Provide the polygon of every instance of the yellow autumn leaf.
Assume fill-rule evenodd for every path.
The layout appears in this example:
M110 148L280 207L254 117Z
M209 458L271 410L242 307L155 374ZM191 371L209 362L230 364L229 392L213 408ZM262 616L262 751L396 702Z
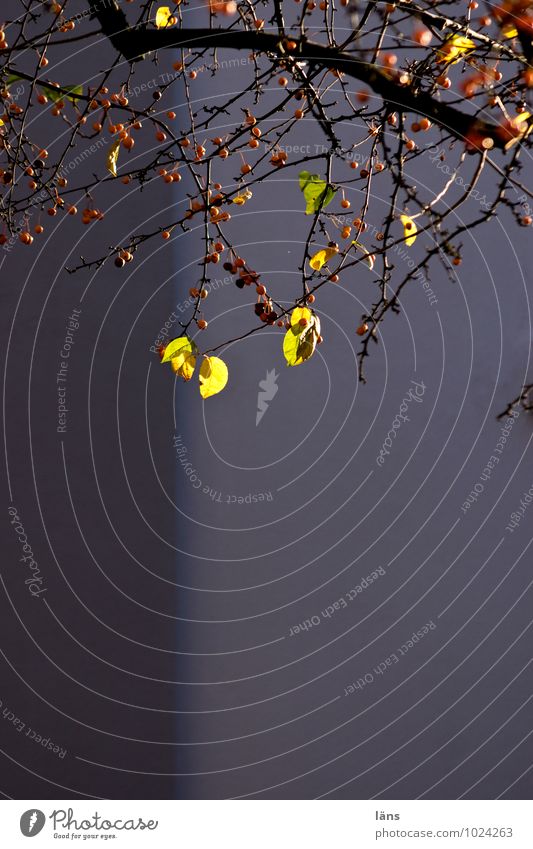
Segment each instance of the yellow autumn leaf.
M318 271L338 252L337 249L328 247L329 248L322 249L315 253L309 262L310 265L313 270Z
M303 360L298 351L301 339L301 334L298 327L291 327L285 334L283 342L283 353L288 366L295 366L301 364Z
M411 246L415 242L416 238L417 231L417 227L414 221L409 216L405 215L401 215L400 218L402 225L403 223L405 240L407 246Z
M186 335L172 340L166 345L161 362L165 363L175 358L179 355L184 353L188 355L197 350L195 343L190 340Z
M117 166L118 158L120 150L120 140L116 139L113 143L109 149L107 154L106 165L108 171L115 177L117 176Z
M165 28L169 26L174 26L175 20L169 7L167 6L162 6L157 9L155 20L155 24L157 28Z
M178 356L171 359L171 366L175 373L176 373L186 381L189 381L193 376L196 364L196 357L193 353L185 352L181 352Z
M465 54L475 48L475 43L470 39L465 36L458 34L454 34L448 39L437 52L437 61L441 62L445 62L449 64L454 64L460 60Z
M214 357L205 357L200 368L199 378L200 380L200 395L205 399L222 391L226 385L228 380L228 370L226 365L220 358Z
M292 312L290 320L291 325L294 326L299 325L301 319L305 319L308 323L312 317L312 313L310 309L306 307L296 307Z
M320 319L307 308L296 308L291 315L291 326L286 332L283 343L283 352L288 366L296 366L309 359L314 353L320 334ZM301 318L307 319L307 324L303 326L299 324Z
M511 122L513 125L519 128L521 124L528 120L531 116L529 112L525 111L520 113L513 118Z
M252 193L250 190L246 190L239 194L233 199L232 203L239 205L243 205L252 197Z
M501 28L501 34L506 38L510 39L514 38L518 36L518 31L512 22L508 22L503 24Z

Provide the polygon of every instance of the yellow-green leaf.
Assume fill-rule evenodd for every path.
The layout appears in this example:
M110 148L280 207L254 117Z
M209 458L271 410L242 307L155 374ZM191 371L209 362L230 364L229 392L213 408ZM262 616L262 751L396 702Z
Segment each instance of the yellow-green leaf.
M173 16L171 11L168 6L161 6L156 10L155 24L157 28L165 28L174 25L174 22L168 23Z
M214 357L205 357L200 368L200 372L199 376L200 382L200 394L204 399L216 394L223 390L227 383L228 379L228 370L226 365L220 358Z
M520 125L527 121L531 116L530 112L524 111L515 116L511 121L514 127L520 128Z
M40 86L42 93L46 95L52 102L57 103L65 98L70 100L75 104L80 97L83 96L83 85L70 86L72 85L61 86L59 90L57 86L41 83Z
M301 333L298 327L292 327L285 333L283 344L283 352L288 366L294 366L299 364L304 361L298 356L298 351Z
M518 35L518 31L514 24L510 21L505 23L501 27L501 34L506 38L510 39L514 38Z
M320 250L314 254L309 263L312 269L318 272L338 251L337 249L328 247Z
M449 64L454 64L460 60L463 56L475 48L475 43L470 39L465 36L456 33L448 39L437 52L437 58L439 62L445 62Z
M176 373L186 381L189 381L193 376L196 364L196 357L194 353L190 353L187 351L182 351L178 356L171 359L171 366L175 373Z
M107 169L113 176L117 177L117 166L118 158L120 150L120 140L116 139L113 143L109 149L107 154L106 165Z
M164 349L164 354L161 360L163 364L175 358L182 353L189 355L197 350L195 343L191 341L188 337L182 336L170 341Z
M83 96L83 85L76 85L74 86L68 86L64 87L67 92L66 97L70 100L75 104L80 97Z
M9 88L14 82L24 79L19 75L14 73L7 76L3 84L5 88Z
M405 215L401 215L400 218L402 225L403 223L405 240L407 246L411 246L415 242L416 238L417 231L417 227L414 221L409 216Z
M288 366L295 366L300 364L309 359L314 353L318 339L320 335L320 320L307 308L295 308L291 316L291 326L287 331L284 338L283 347L283 352ZM301 318L305 318L309 323L302 327L299 323Z
M299 173L299 185L306 202L306 215L315 214L330 203L334 196L337 189L327 183L324 179L317 175L304 170Z
M301 319L305 319L309 323L312 317L312 312L309 308L305 307L296 307L292 312L290 320L292 326L298 326Z
M252 197L252 193L249 189L244 191L234 197L232 203L239 205L243 205Z

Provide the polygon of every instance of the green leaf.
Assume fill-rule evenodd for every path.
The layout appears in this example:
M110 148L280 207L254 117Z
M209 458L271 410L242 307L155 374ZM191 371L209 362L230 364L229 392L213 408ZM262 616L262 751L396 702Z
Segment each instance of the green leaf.
M75 104L80 97L83 96L83 86L79 85L73 86L62 86L60 91L56 85L48 84L40 82L39 86L43 94L47 96L54 104L66 98Z
M75 104L79 98L79 97L83 96L83 85L76 85L74 86L64 86L63 89L69 93L65 96Z
M220 358L214 357L205 357L200 368L200 372L199 376L200 382L200 395L205 399L220 392L226 386L228 379L228 370L226 365Z
M8 75L3 84L5 88L9 88L12 84L20 80L23 80L24 78L14 73L9 75Z
M193 353L197 353L197 347L195 343L186 336L182 336L170 341L165 348L161 362L165 363L177 357L180 353L188 355Z
M336 193L337 189L330 185L320 176L304 170L299 173L299 185L306 202L306 215L315 214L330 203Z

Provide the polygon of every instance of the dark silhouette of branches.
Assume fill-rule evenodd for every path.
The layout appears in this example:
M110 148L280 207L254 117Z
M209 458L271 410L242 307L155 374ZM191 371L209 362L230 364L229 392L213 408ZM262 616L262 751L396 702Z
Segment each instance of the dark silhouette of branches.
M158 3L109 0L67 0L45 3L13 1L19 12L2 28L0 44L0 96L3 106L0 142L0 243L17 239L28 247L58 215L78 215L85 226L96 226L106 213L99 199L103 185L118 192L129 186L144 190L180 182L188 205L177 204L147 232L132 232L124 244L109 243L97 257L82 257L68 269L72 273L114 262L118 269L133 261L146 243L185 232L202 241L199 276L191 288L192 308L180 324L184 336L205 328L211 268L221 262L240 288L253 287L254 324L237 330L233 340L216 341L204 355L275 324L286 331L295 306L319 311L319 293L356 267L374 274L376 297L359 321L359 377L364 380L363 367L388 312L400 312L403 289L412 281L422 286L431 302L430 276L435 263L441 263L451 280L461 262L461 235L503 212L521 226L531 226L531 190L521 177L521 155L531 144L533 0L505 0L491 16L471 3L398 0L390 3L317 0L210 0L203 10L193 10L185 0L158 11ZM240 205L253 204L254 191L282 169L291 176L310 221L300 263L302 290L289 305L263 281L262 273L234 247L236 235L232 214ZM192 92L199 73L221 74L235 55L244 57L236 93L200 105ZM311 151L287 141L301 138L301 124L311 121L324 141ZM63 78L63 56L70 50L83 57L78 80ZM418 185L416 174L430 160L441 185L433 192ZM306 178L322 188L312 201L306 195ZM528 400L530 387L526 387L511 406ZM323 262L312 257L324 250Z

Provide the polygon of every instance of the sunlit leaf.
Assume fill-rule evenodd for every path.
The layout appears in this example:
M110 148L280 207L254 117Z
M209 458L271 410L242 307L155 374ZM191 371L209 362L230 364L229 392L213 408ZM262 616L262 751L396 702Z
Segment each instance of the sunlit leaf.
M200 368L200 394L204 399L216 394L223 390L227 383L228 379L228 370L226 365L220 358L214 357L205 357Z
M309 262L310 265L313 270L318 271L336 254L338 253L337 249L328 247L329 248L322 249L315 253Z
M359 242L354 240L352 243L355 247L363 253L363 259L366 262L371 271L373 269L375 260L373 255L368 252L364 246Z
M295 326L299 325L301 319L305 319L308 323L312 317L312 311L307 307L296 307L292 312L290 319L291 326Z
M320 320L307 308L296 308L291 315L291 326L287 331L284 338L283 347L283 352L288 366L295 366L300 364L307 360L311 357L315 350L318 339L320 335ZM307 319L307 323L304 327L299 323L301 318Z
M520 125L529 120L531 115L528 111L524 111L513 117L511 122L515 127L520 128Z
M177 357L181 353L188 355L195 352L195 343L186 336L182 336L170 341L165 347L163 356L160 362L165 363Z
M107 153L106 164L107 169L113 176L117 177L117 165L120 149L120 140L118 139L113 142Z
M515 38L518 34L518 30L511 21L504 23L501 27L501 34L506 38L510 39Z
M304 171L299 172L299 185L306 202L306 214L315 214L321 209L326 207L332 200L337 190L326 182L321 176Z
M400 218L402 225L403 223L405 240L407 246L411 246L415 242L416 238L417 231L417 227L414 221L409 216L405 215L401 215Z
M250 190L246 190L237 195L233 199L232 203L239 205L243 205L252 197L252 193Z
M298 356L298 350L300 342L301 333L299 327L292 327L286 332L283 343L283 352L288 366L294 366L299 364L304 361Z
M169 26L173 26L175 22L171 9L167 6L161 6L156 10L155 24L157 28L165 28Z
M475 48L475 43L470 39L465 36L456 33L449 38L437 52L437 58L439 62L445 62L449 64L454 64L459 61L462 57Z
M170 360L171 366L175 373L176 373L186 381L189 381L193 376L196 364L196 358L195 354L187 352L181 352L178 356L173 358Z

